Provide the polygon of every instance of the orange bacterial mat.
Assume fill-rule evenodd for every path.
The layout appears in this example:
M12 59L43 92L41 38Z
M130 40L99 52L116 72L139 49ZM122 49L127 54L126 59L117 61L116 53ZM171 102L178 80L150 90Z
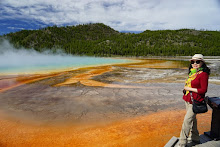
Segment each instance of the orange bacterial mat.
M144 116L137 117L104 124L86 124L82 125L66 124L52 125L48 124L46 125L31 123L24 122L7 118L2 114L0 114L0 146L17 146L15 147L44 146L50 147L59 146L81 146L85 147L98 146L115 146L119 147L128 146L148 146L161 147L165 145L169 140L173 136L179 136L184 115L185 115L185 110L177 110L175 111L167 111L159 112L151 114ZM210 111L207 113L198 115L198 129L201 134L205 131L209 131L210 127L211 119L211 113Z

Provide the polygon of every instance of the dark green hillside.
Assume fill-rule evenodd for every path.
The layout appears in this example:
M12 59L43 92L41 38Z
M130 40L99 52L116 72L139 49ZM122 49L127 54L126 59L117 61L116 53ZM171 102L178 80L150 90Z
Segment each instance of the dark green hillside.
M60 27L55 26L51 27L44 28L39 30L25 30L5 35L2 37L9 40L16 48L22 47L29 48L33 48L38 51L43 51L47 49L61 49L65 52L69 54L87 55L104 56L118 55L121 56L150 56L148 55L165 56L192 55L195 53L201 53L205 55L215 56L220 55L220 32L216 31L201 31L189 29L173 30L165 30L153 31L147 30L142 33L138 34L124 33L120 33L105 25L101 23L95 24L90 24L74 26Z

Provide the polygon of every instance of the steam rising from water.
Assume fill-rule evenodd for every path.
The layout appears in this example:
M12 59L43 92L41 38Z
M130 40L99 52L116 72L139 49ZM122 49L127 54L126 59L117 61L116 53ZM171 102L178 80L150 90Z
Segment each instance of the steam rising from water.
M53 54L51 50L44 51L43 53L40 53L32 49L23 49L25 48L15 49L8 41L4 40L0 45L0 73L5 74L14 73L12 74L27 73L31 73L39 71L48 71L61 69L74 68L85 66L96 65L114 63L128 62L127 60L115 59L105 58L101 58L81 56L76 56L68 55L59 50L54 53Z

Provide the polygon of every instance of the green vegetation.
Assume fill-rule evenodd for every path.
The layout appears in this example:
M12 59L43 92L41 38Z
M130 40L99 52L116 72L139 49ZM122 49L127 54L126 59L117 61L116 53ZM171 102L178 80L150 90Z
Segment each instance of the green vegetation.
M7 39L17 48L23 47L26 48L33 48L38 51L41 52L45 50L52 49L50 50L62 49L65 53L79 55L109 56L181 56L192 55L196 53L201 53L207 56L215 56L220 55L220 31L202 31L192 29L170 30L163 30L153 31L147 30L139 34L125 33L120 33L109 27L101 23L97 23L95 24L90 24L73 26L59 27L56 26L44 28L39 30L24 30L14 33L7 34L0 37Z

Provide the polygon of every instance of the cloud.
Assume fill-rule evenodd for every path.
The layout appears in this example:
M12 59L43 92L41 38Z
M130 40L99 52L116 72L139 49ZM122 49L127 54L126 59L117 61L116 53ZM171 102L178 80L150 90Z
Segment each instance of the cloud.
M19 30L24 30L25 28L12 27L7 27L8 29Z
M220 19L218 15L220 13L219 4L219 0L186 0L182 1L170 0L82 0L62 0L62 4L59 0L31 0L24 2L9 0L1 0L1 8L4 15L0 19L29 19L38 21L48 25L54 24L55 25L72 25L84 23L91 23L101 22L112 27L117 30L126 30L139 31L149 29L153 30L162 29L168 29L191 28L200 29L219 30Z

